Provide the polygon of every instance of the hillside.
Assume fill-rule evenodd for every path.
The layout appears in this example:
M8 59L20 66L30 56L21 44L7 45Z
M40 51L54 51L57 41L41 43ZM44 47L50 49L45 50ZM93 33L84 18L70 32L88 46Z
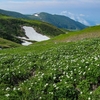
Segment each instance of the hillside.
M11 48L14 47L12 48L16 47L20 47L21 45L11 41L1 38L0 39L0 49L7 48Z
M60 42L68 42L75 41L82 40L90 38L100 37L100 25L96 26L92 26L84 29L80 31L73 32L67 33L69 34L60 35L56 37L49 41Z
M80 30L85 28L88 26L83 25L83 24L73 20L68 17L60 15L53 15L48 13L42 12L40 13L36 13L32 15L31 15L26 16L30 18L30 19L34 19L39 20L50 23L51 24L60 28L72 30Z
M52 37L56 36L60 34L64 34L65 32L61 30L56 27L44 22L32 20L19 19L7 16L0 14L0 38L6 39L17 43L22 44L23 42L24 41L20 38L17 37L25 37L27 38L25 34L25 30L21 27L25 26L29 26L32 27L38 32L51 38Z
M100 98L100 47L100 38L96 38L94 39L90 39L76 42L62 43L55 44L53 43L46 45L42 42L27 47L23 47L12 49L0 50L0 78L1 76L0 83L0 99L3 100L41 100L46 100L48 97L48 100L99 100Z

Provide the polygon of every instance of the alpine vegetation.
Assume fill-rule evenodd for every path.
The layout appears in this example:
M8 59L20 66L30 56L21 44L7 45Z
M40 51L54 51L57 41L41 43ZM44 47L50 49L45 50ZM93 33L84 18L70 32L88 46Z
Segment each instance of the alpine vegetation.
M14 49L2 50L0 52L0 99L3 100L55 100L99 100L100 98L100 46L100 38L97 38L93 39L88 39L76 42L63 43L53 44L54 45L47 44L48 48L45 49L45 43L41 50L41 43L39 44L35 44L35 46L29 46L29 48L24 47ZM40 51L37 51L37 47L38 49ZM36 45L36 50L35 48Z

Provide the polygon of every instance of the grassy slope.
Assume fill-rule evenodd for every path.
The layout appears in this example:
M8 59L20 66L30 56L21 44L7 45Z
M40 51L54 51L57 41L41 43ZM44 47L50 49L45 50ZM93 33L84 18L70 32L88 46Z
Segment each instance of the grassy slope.
M22 47L13 49L1 50L0 51L0 78L1 76L0 83L0 99L3 100L33 100L40 100L38 99L46 100L48 97L48 100L57 100L55 99L64 100L74 100L75 98L78 100L99 100L100 98L100 68L100 38L93 38L95 39L90 39L78 41L79 42L59 43L52 43L52 40L48 41L40 42L34 44L27 47ZM84 32L88 32L88 34L92 34L90 33L96 30L96 33L99 32L99 26L97 26L92 28L81 31ZM73 34L74 35L77 33ZM59 40L60 41L61 37Z
M92 26L94 27L89 27L80 31L72 32L71 32L68 34L60 35L52 39L52 41L59 42L67 42L80 40L88 38L100 37L100 26Z
M39 98L42 98L42 100L46 100L48 96L48 100L51 100L59 98L61 100L66 100L65 98L72 100L78 96L79 100L88 100L89 97L98 100L95 96L99 97L100 92L99 91L99 78L100 74L99 70L99 65L100 55L99 57L100 49L100 39L89 39L91 40L86 40L73 43L67 43L53 44L43 45L40 43L33 46L16 48L15 49L1 50L0 53L0 70L0 78L1 76L0 85L0 99L5 100L14 100L12 99L19 100L25 99L28 100L39 100Z
M2 48L18 47L22 45L16 43L5 39L6 39L0 38L0 46ZM0 19L5 19L5 20L9 18L12 18L3 14L0 14ZM0 35L2 33L2 29L0 29ZM0 25L2 25L0 24ZM1 23L1 22L0 22ZM3 34L4 35L4 34Z
M0 48L7 48L16 47L20 47L21 45L11 41L4 39L0 38Z

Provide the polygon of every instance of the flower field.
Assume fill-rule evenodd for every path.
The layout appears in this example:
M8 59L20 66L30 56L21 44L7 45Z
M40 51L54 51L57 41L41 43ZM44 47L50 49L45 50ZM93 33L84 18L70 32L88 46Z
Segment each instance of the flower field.
M38 52L31 49L26 53L20 50L20 52L12 52L11 53L9 49L5 52L2 50L0 50L0 100L100 100L100 38L97 38L93 39L88 39L76 42L73 42L56 44L43 51ZM10 53L7 53L8 50Z

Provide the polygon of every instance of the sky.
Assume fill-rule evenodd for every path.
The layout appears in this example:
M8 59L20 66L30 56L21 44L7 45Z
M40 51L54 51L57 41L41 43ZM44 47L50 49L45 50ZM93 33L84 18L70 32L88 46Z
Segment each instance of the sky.
M70 18L80 22L86 25L92 25L96 24L96 25L100 24L100 0L0 0L0 9L2 9L6 10L19 12L23 14L32 14L42 12L47 12L53 14L64 15L70 17Z

